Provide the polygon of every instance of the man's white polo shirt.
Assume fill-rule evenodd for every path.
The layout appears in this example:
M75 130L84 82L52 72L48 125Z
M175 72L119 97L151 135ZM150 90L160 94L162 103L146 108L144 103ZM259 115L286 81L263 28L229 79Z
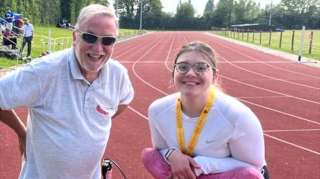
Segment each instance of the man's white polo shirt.
M100 160L103 155L109 136L112 115L116 112L119 104L129 104L133 98L134 92L126 69L121 64L114 60L110 59L103 68L98 77L91 85L86 81L80 72L77 62L75 58L73 49L69 49L46 56L28 65L0 80L0 108L5 109L9 109L21 106L27 106L29 109L29 113L27 125L27 161L23 163L20 178L27 179L96 179L101 178L100 171Z
M33 25L31 23L27 23L29 24L24 25L23 30L24 28L24 32L23 37L29 37L33 35Z

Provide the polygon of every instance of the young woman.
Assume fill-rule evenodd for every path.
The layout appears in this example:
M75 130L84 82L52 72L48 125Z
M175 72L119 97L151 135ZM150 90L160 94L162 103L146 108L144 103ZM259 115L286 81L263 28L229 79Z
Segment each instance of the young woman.
M161 179L171 178L176 179L257 179L264 178L260 172L265 164L265 153L263 133L261 125L255 114L246 106L242 103L218 89L216 84L217 74L217 64L214 52L209 45L201 42L192 42L182 47L177 55L174 63L173 78L174 85L178 92L159 99L153 102L150 106L148 112L153 148L144 149L142 157L145 168L151 173L154 178Z

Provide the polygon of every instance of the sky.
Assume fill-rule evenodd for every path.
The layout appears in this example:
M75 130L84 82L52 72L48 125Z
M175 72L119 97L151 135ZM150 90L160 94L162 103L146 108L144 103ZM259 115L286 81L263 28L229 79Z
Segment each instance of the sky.
M162 5L163 7L162 11L171 13L175 13L177 4L178 4L180 0L161 0ZM196 15L202 15L203 12L206 4L208 0L191 0L191 1L192 2L194 9L195 7ZM272 1L274 5L280 2L280 0L254 0L257 3L261 3L259 4L263 7L265 7L266 4L270 4L271 2ZM214 0L215 4L220 0ZM182 2L189 1L187 0L182 0Z
M174 14L176 10L176 7L180 0L164 0L160 0L162 4L163 8L162 11ZM195 8L196 14L201 16L204 10L206 4L208 0L191 0L192 3L194 8ZM260 5L264 8L266 4L270 4L272 2L273 4L277 4L282 0L252 0L256 2L256 3L260 3ZM116 0L109 0L109 2L113 4L113 2ZM186 2L189 0L181 0L182 2ZM220 0L214 0L215 4Z

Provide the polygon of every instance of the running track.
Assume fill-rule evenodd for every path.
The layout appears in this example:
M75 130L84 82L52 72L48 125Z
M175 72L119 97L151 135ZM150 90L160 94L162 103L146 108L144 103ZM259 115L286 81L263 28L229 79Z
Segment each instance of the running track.
M221 87L228 93L238 98L250 107L257 115L261 121L264 130L266 146L266 156L272 179L320 179L320 68L311 67L238 45L204 33L190 32L162 32L150 34L122 42L117 44L113 57L120 60L128 69L136 92L135 98L128 110L114 120L112 131L105 156L110 157L118 162L127 175L129 179L147 179L152 178L143 168L140 158L140 153L143 148L151 146L147 121L147 107L155 99L175 91L170 82L171 72L170 74L171 64L180 47L187 42L197 40L209 43L217 53L219 63ZM1 123L0 126L0 179L15 179L18 175L20 164L20 159L17 140L15 134ZM26 119L26 109L20 108L16 110L23 119ZM113 173L114 178L121 178L116 168Z

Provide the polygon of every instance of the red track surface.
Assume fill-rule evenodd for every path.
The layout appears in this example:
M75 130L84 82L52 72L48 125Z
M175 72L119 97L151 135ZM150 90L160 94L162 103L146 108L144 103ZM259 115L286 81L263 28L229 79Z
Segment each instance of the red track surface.
M129 179L147 179L152 178L144 169L140 160L140 153L143 148L151 146L149 131L146 118L148 105L155 99L174 91L170 83L171 75L169 70L171 63L180 47L188 41L198 40L210 43L218 55L221 83L226 92L240 99L254 110L260 119L265 133L266 151L266 156L272 179L320 179L320 68L303 65L232 43L203 33L187 32L163 32L161 33L154 33L120 43L116 47L114 57L123 63L129 70L136 92L135 98L129 109L114 120L112 131L105 156L110 157L118 162L127 175ZM15 134L1 123L0 126L0 179L15 179L18 175L20 164L20 159L17 140ZM18 108L18 113L22 118L26 119L26 110ZM121 177L116 169L113 174L116 179Z

